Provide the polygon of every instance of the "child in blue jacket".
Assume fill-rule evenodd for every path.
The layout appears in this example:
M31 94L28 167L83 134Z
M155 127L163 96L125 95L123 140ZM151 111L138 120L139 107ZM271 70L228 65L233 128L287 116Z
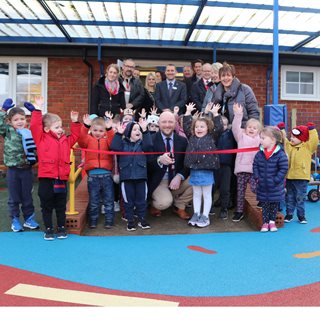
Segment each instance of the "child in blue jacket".
M143 154L139 154L135 155L119 155L119 165L121 189L124 202L125 216L128 221L127 231L136 231L134 216L137 215L139 220L138 226L144 229L148 229L151 227L145 219L147 207L147 156ZM125 152L143 152L152 151L152 142L151 137L147 129L147 120L140 118L139 123L135 122L129 122L125 129L119 123L116 129L117 131L111 144L111 150Z
M269 231L273 232L277 231L275 221L280 201L285 200L285 190L284 185L285 179L288 169L288 159L286 154L280 144L282 140L282 135L279 129L275 127L267 126L260 131L260 150L255 156L253 164L253 176L257 183L257 191L256 189L257 199L260 203L262 208L263 222L261 232L265 232Z

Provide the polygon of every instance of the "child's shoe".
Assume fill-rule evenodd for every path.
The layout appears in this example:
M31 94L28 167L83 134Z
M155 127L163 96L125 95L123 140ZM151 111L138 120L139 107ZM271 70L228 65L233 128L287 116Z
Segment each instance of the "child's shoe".
M57 238L60 239L66 239L68 236L64 226L60 227L58 227L57 234Z
M260 232L268 232L269 230L269 224L268 223L264 223L261 228Z
M244 214L241 212L235 212L233 217L232 220L233 222L237 222L241 221L244 217Z
M109 221L106 221L104 225L104 228L107 229L111 229L113 227L113 223Z
M197 221L199 220L200 216L200 214L198 213L194 213L190 220L188 221L188 225L193 226L195 226Z
M272 233L273 232L279 231L278 230L274 221L270 221L269 224L269 229Z
M288 223L292 221L293 219L293 215L290 214L286 214L285 218L284 219L285 222Z
M143 220L140 222L138 222L138 226L143 229L150 229L151 227L149 223L147 221Z
M210 222L209 217L207 217L202 214L201 216L200 214L200 216L197 222L196 221L196 226L202 228L210 225Z
M20 222L19 217L14 217L12 220L11 228L13 232L18 232L23 231L23 228Z
M92 229L98 228L97 227L97 220L90 220L89 224L89 228Z
M47 228L44 234L44 240L50 240L48 241L54 240L54 232L52 228Z
M226 208L221 208L220 215L220 219L225 220L229 219L228 218L228 209Z
M136 228L134 222L128 222L127 229L127 231L136 231Z
M25 227L31 229L38 229L39 227L39 225L34 219L35 214L32 214L31 216L26 219L23 225Z
M302 224L307 224L307 220L306 220L305 216L300 216L302 217L298 217L298 219L301 225Z

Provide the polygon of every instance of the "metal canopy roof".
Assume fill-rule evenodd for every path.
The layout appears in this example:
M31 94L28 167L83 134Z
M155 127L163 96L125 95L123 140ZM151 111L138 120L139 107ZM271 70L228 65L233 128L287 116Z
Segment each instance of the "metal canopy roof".
M56 0L0 0L0 43L38 43L45 44L49 43L94 44L110 45L118 44L144 46L148 45L165 46L178 46L201 47L220 49L235 49L272 51L273 37L273 0L226 0L222 1L200 0L160 0L150 1L142 0L132 1L126 0L116 1L82 0L74 1ZM320 0L303 1L299 0L279 0L279 52L287 52L320 53Z

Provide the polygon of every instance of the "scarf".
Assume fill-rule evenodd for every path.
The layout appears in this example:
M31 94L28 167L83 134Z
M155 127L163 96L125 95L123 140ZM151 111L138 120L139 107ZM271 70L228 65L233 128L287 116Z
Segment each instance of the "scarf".
M115 95L117 95L119 91L119 86L120 88L119 82L118 80L110 82L108 79L105 79L105 86L110 95L110 96Z
M24 129L17 129L17 133L21 135L22 137L22 142L25 154L26 154L27 159L30 164L30 165L34 165L37 161L36 154L36 146L34 141L30 130L26 128L22 128Z

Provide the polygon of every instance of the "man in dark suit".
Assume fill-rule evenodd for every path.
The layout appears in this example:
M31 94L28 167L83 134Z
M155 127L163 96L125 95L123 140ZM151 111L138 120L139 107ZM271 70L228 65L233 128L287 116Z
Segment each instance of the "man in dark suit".
M213 70L212 65L208 63L205 63L202 67L202 78L193 84L191 88L191 98L192 102L196 104L197 111L201 111L202 109L203 102L206 95L206 93L208 89L212 84L211 82Z
M173 205L174 212L182 219L189 219L190 215L185 210L186 205L192 200L193 195L192 188L189 184L189 170L184 167L184 154L176 152L185 152L188 144L187 139L174 133L175 123L175 115L170 111L165 111L160 115L159 122L159 131L153 135L153 150L156 152L164 152L161 155L149 156L148 165L148 185L149 197L151 200L151 206L150 213L155 216L161 216L161 211L166 209Z
M177 73L176 68L172 63L166 66L165 74L167 79L157 84L156 88L155 97L155 103L157 108L161 111L168 109L173 110L175 106L178 106L180 110L180 113L183 113L184 108L187 101L187 94L186 85L182 82L176 80L175 78Z

